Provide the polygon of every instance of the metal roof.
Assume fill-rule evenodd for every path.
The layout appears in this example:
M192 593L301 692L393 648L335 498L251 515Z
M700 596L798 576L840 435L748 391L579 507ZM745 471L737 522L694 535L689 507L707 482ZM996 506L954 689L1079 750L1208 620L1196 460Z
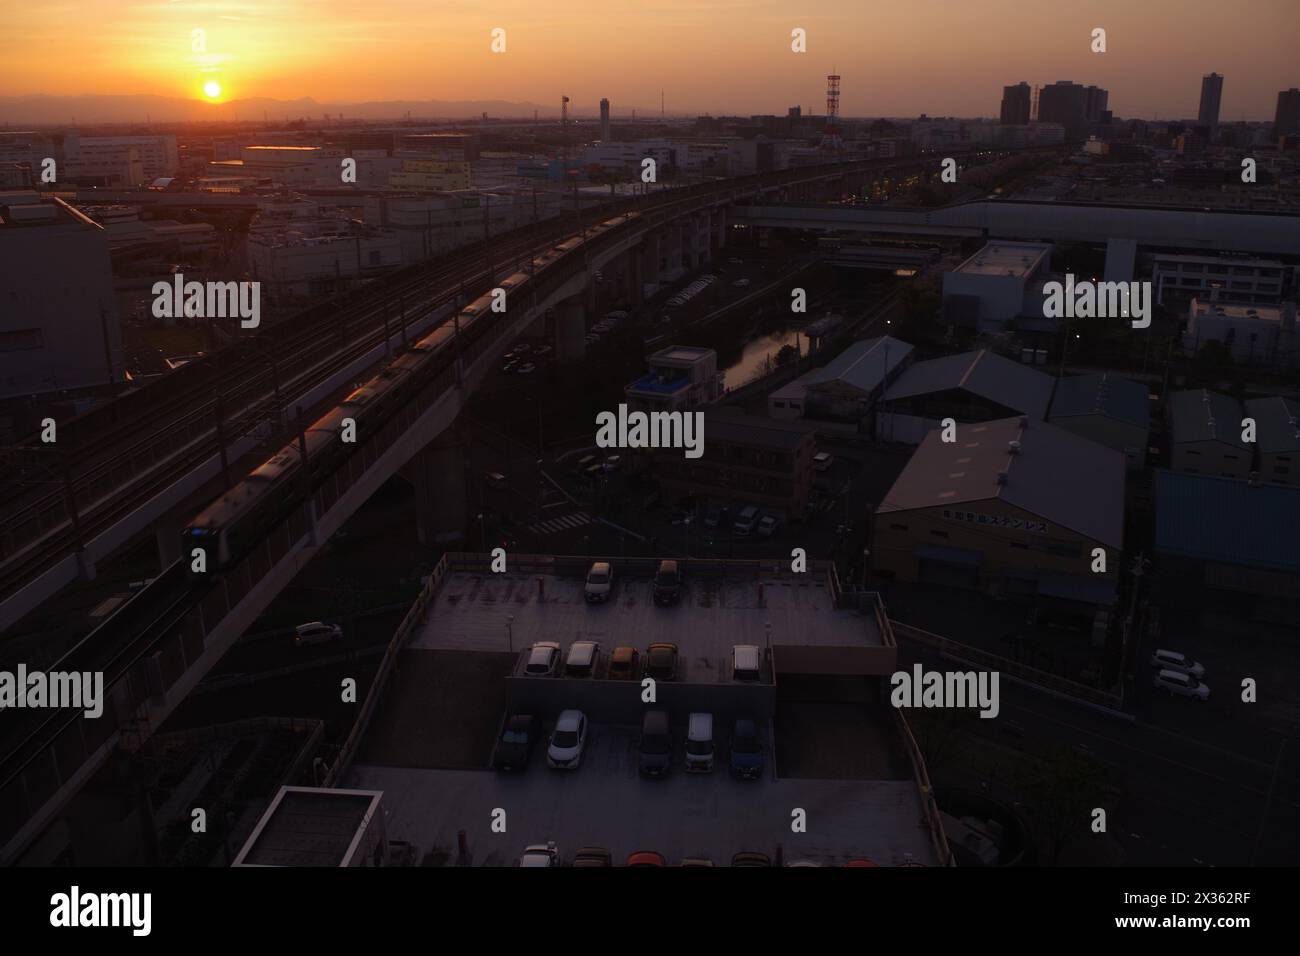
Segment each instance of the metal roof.
M1176 391L1170 395L1170 420L1173 443L1182 443L1217 440L1239 448L1248 448L1241 440L1241 421L1243 417L1241 407L1235 398L1224 394L1203 389Z
M1097 415L1145 429L1150 427L1149 391L1145 384L1104 374L1088 374L1061 379L1057 383L1048 419Z
M1253 485L1243 480L1161 470L1156 473L1156 549L1158 553L1289 572L1300 573L1300 488L1261 484Z
M908 367L885 393L884 400L889 401L925 394L962 389L1016 411L1041 419L1047 412L1055 380L1044 373L986 350L979 350L915 363Z
M843 352L822 368L813 370L800 377L799 381L806 386L833 381L841 382L868 393L878 388L887 375L908 357L912 351L911 345L889 336L882 336L861 340L853 343Z
M942 442L940 429L929 431L877 510L883 513L997 499L1113 548L1122 547L1124 514L1125 460L1123 454L1054 426L1035 421L1022 428L1019 417L957 427L956 442ZM997 483L1000 472L1006 475L1005 484ZM1020 443L1013 451L1012 441Z
M1248 400L1244 404L1246 416L1254 419L1256 423L1256 442L1261 454L1300 453L1300 402L1275 396Z

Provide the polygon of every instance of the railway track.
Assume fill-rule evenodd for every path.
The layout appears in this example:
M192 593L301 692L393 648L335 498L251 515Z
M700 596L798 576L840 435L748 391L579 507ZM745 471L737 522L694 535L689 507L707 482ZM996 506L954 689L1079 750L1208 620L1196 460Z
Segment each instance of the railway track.
M77 547L78 533L83 543L117 522L136 507L227 447L279 418L298 396L303 396L407 326L414 325L461 294L481 291L490 278L481 251L471 250L406 281L386 293L383 300L343 312L323 336L318 328L301 330L286 343L277 344L274 362L267 346L240 347L239 373L217 395L211 392L177 397L157 408L155 421L142 436L131 423L77 446L69 482L77 501L78 519L75 528L68 507L69 489L58 484L20 497L22 476L12 476L7 487L0 482L0 496L9 503L0 516L0 595L6 595ZM544 230L526 229L526 234L499 244L494 257L505 266L536 253L567 232L559 222ZM284 369L304 370L286 376Z

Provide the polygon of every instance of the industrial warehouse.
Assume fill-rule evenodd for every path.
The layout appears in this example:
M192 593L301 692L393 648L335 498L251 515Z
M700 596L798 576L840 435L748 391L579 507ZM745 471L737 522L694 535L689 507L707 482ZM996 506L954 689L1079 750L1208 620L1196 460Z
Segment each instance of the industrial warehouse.
M1049 425L1019 417L956 427L956 442L943 442L941 430L929 432L875 513L873 574L909 582L947 584L1004 596L1036 597L1086 608L1105 608L1115 601L1118 558L1123 542L1125 460L1122 454ZM1092 572L1097 547L1108 556L1104 572Z

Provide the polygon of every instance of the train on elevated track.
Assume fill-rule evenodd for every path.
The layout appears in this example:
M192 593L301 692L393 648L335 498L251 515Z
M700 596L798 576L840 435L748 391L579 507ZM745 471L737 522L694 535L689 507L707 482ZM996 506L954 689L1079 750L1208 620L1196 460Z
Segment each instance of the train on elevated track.
M458 302L459 312L410 346L403 354L299 434L241 481L199 513L182 532L182 559L191 577L201 578L233 565L289 517L296 505L311 499L330 477L346 474L348 486L458 379L457 368L473 361L498 338L492 334L495 324L506 320L506 314L492 309L496 296L491 290L469 303ZM496 283L509 296L524 292L537 275L549 267L582 256L588 244L611 230L639 219L639 213L626 213L598 224L533 258L528 267ZM337 482L327 507L342 493Z

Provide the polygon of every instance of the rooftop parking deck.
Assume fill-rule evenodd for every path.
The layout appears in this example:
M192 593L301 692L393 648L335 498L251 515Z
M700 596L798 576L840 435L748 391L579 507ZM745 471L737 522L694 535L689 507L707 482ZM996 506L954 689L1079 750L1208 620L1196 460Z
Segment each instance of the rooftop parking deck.
M769 579L737 573L697 573L690 562L684 562L684 584L678 605L657 607L653 599L652 572L615 560L615 582L607 604L586 604L582 563L573 564L574 573L546 574L453 572L447 575L426 620L407 645L410 649L521 650L538 641L556 641L565 652L574 640L597 640L606 654L618 645L631 645L643 651L650 643L667 641L679 645L684 672L678 679L712 681L725 672L734 644L752 644L764 648L769 641L778 652L782 645L881 649L885 645L877 619L853 609L838 609L824 574L774 575Z
M601 846L610 849L615 865L622 865L631 852L657 850L674 866L685 857L706 857L723 866L742 849L773 854L780 843L786 860L811 859L831 866L862 857L884 865L898 865L908 860L932 866L937 862L928 831L920 826L921 807L913 780L860 780L772 779L771 773L756 781L733 780L726 770L725 736L719 743L716 768L710 774L688 774L679 767L663 779L642 779L637 772L637 731L619 725L594 725L581 768L572 772L547 770L541 745L529 770L516 774L356 765L346 785L383 791L388 837L450 852L454 860L458 830L465 829L474 865L513 866L526 845L554 840L567 861L579 846ZM794 834L790 826L795 807L807 811L807 833ZM496 807L506 812L506 833L492 833L492 814ZM765 741L770 772L773 742L769 732Z
M888 619L876 595L842 591L832 569L820 564L799 575L774 562L689 560L684 566L685 585L679 604L661 608L652 601L653 559L613 559L616 580L608 603L587 606L583 590L590 557L512 556L509 573L492 574L487 555L446 555L396 634L354 729L329 775L329 784L384 790L390 837L454 855L457 830L465 829L476 864L513 865L526 844L556 840L566 858L580 845L606 846L618 865L637 849L658 850L674 864L687 856L706 856L723 866L741 849L772 853L780 842L788 860L810 858L831 865L864 856L886 866L911 861L934 865L949 858L920 753L901 715L884 703L881 680L895 669L896 648ZM637 682L605 679L603 663L592 677L523 678L518 671L529 645L552 640L565 652L580 639L601 641L603 659L618 644L644 649L660 640L679 644L678 678L658 685L656 706L669 712L675 740L675 769L668 779L642 780L637 769L637 739L645 705ZM536 715L544 727L529 771L511 775L488 770L501 721L511 712ZM546 769L546 740L560 710L581 708L591 722L588 749L576 772ZM729 728L737 717L752 717L761 724L766 768L760 780L736 781L727 773ZM686 774L680 764L687 714L713 713L716 765L711 775ZM766 645L767 623L773 636L760 681L735 681L729 667L733 644ZM792 834L789 815L797 807L809 813L808 835ZM491 832L491 812L499 806L508 812L508 837Z

